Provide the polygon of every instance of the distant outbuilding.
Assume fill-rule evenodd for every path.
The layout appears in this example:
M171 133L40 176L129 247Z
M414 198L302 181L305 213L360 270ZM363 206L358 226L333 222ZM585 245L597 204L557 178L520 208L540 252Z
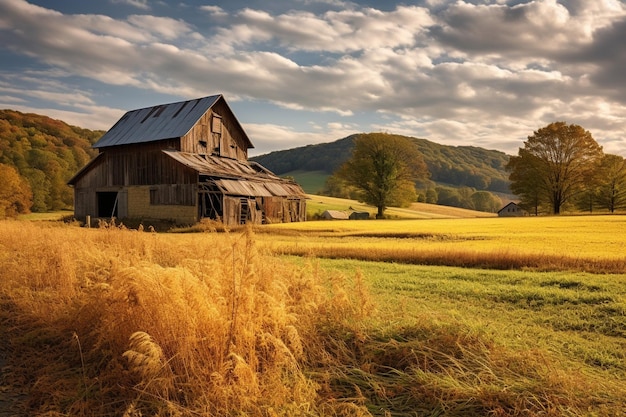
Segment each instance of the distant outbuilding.
M499 217L518 217L527 216L528 212L519 207L516 202L510 202L497 212Z
M326 220L348 220L349 216L347 212L336 210L327 210L322 214L322 218Z
M370 218L370 214L369 212L365 212L355 211L351 213L350 212L349 219L354 220L366 220Z

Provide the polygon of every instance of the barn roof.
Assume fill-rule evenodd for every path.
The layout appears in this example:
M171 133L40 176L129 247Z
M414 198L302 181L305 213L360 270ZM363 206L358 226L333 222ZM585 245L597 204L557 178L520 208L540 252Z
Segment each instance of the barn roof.
M201 175L211 177L221 190L227 194L237 195L260 196L304 196L304 192L299 185L277 176L257 163L206 155L166 150L162 152L184 165L196 171Z
M222 95L212 95L207 97L167 104L163 104L129 111L120 118L115 125L100 138L92 147L101 148L120 145L143 143L175 138L179 138L187 134L203 115L219 101L222 100L231 113L233 119L241 130L249 148L253 148L252 144L234 115L226 103Z

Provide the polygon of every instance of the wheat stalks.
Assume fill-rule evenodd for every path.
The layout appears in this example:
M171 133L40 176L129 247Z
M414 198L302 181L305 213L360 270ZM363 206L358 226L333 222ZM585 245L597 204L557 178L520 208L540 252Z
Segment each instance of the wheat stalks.
M73 339L75 339L77 343L80 355L83 378L84 387L85 389L85 393L87 393L88 389L87 384L86 369L85 364L84 357L81 345L80 340L77 333L73 331Z
M150 379L156 376L162 368L162 361L163 353L161 347L155 343L150 335L142 331L137 331L130 336L129 341L129 345L130 349L124 352L122 356L128 360L131 370L139 374L144 379Z

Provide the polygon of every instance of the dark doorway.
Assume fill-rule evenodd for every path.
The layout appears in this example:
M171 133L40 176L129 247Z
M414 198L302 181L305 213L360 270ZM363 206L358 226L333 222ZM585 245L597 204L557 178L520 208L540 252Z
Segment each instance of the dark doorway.
M109 218L118 216L118 192L97 192L97 216Z

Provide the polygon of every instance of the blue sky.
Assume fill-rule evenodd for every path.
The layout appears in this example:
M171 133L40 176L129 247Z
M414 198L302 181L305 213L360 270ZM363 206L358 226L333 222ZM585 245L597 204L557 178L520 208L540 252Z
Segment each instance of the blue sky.
M426 138L441 144L478 146L514 154L532 132L556 120L579 124L590 131L606 152L626 156L626 4L619 0L424 0L410 1L276 0L254 1L168 0L0 0L0 107L44 114L84 128L108 130L127 110L222 93L255 145L251 155L334 140L359 132L386 132Z

